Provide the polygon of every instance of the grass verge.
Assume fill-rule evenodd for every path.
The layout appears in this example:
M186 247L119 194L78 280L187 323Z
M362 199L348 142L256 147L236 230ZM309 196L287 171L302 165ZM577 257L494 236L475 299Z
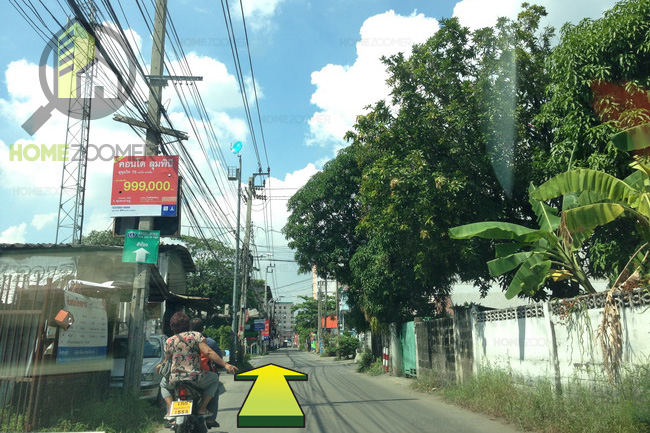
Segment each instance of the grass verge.
M136 395L126 394L119 391L111 391L106 399L101 401L87 402L71 415L59 419L53 426L41 429L41 431L61 431L66 432L89 431L105 431L109 433L152 433L162 425L162 413L159 407L146 401L139 399Z
M516 425L519 429L547 433L610 432L628 433L650 432L650 375L647 368L628 373L623 381L618 387L614 388L606 384L594 385L574 381L564 386L562 395L555 394L552 383L543 380L528 386L516 384L510 372L498 369L486 369L462 384L452 384L440 377L430 376L419 379L411 386L421 392L437 393L447 401L474 411L502 418Z

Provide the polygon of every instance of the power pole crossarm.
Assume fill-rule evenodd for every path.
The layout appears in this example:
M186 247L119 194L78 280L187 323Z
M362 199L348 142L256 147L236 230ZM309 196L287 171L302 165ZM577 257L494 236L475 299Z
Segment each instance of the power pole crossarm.
M149 128L149 126L146 122L120 115L114 115L113 120L133 126L143 128ZM172 136L179 139L184 140L189 140L189 135L185 132L180 131L164 127L158 125L157 129L158 133Z

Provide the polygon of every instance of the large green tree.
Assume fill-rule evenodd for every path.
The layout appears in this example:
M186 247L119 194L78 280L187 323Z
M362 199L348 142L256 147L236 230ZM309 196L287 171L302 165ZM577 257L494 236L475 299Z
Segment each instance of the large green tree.
M477 221L496 220L523 224L535 218L528 202L527 186L543 177L539 170L548 152L548 130L530 124L545 101L546 76L543 65L550 51L551 29L539 30L539 20L546 14L543 8L526 5L516 21L501 19L495 27L471 32L455 19L442 20L440 30L424 44L415 47L409 59L400 54L385 60L390 74L391 103L379 102L366 116L359 116L355 129L346 136L357 147L362 172L360 193L361 217L357 230L365 241L350 260L355 281L350 290L369 320L387 323L404 319L415 313L425 315L436 313L431 296L445 297L457 280L472 281L483 291L488 290L490 278L485 264L494 254L491 242L480 239L460 242L449 239L448 230L453 226Z

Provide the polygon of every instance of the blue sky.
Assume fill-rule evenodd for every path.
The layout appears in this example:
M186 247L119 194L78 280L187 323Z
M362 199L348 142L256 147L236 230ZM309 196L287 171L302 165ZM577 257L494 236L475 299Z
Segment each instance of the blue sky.
M365 0L351 1L265 0L243 0L248 26L250 45L271 172L273 230L280 230L286 219L285 200L344 145L342 135L354 124L354 117L363 112L363 107L387 96L386 75L378 58L401 51L409 55L411 44L423 42L437 31L438 19L457 15L463 24L475 28L493 24L498 15L515 16L520 2L512 0L413 1ZM61 162L9 162L7 150L11 143L55 144L65 142L65 116L55 113L50 121L31 138L19 126L44 101L36 73L44 42L9 4L2 11L3 25L0 29L0 140L0 202L9 209L0 215L0 242L54 242ZM237 86L220 2L203 0L169 0L169 11L194 74L204 76L204 82L198 84L228 164L235 164L236 160L228 151L229 144L236 140L243 140L244 177L256 168ZM85 230L109 228L111 162L96 161L89 164ZM612 0L578 1L545 0L536 3L546 6L549 12L547 23L559 27L566 21L576 21L585 17L596 18L615 4ZM143 19L132 0L112 0L116 10L121 2L131 27L134 43L140 47L146 62L151 58L151 39ZM107 118L91 122L91 143L130 143L139 141L128 129ZM288 262L277 262L275 284L283 286L307 279ZM162 98L181 130L188 130L187 121L171 90ZM282 236L274 232L275 257L282 260L293 258ZM244 51L244 36L238 16L239 4L234 0L230 4L240 50ZM299 283L278 291L292 301L297 294L309 293L309 283ZM65 21L65 15L56 1L46 1L58 20ZM259 227L265 227L262 206L258 204L253 219ZM268 240L260 233L256 240L261 253ZM245 76L250 79L247 59L243 56ZM219 197L226 203L232 208L233 197ZM195 143L191 138L186 145L191 149Z

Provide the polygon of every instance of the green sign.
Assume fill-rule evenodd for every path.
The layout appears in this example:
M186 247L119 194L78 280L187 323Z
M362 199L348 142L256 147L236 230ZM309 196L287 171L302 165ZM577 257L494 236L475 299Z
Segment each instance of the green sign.
M160 239L160 231L134 230L126 230L122 262L141 263L145 263L156 264L158 260L158 250Z

